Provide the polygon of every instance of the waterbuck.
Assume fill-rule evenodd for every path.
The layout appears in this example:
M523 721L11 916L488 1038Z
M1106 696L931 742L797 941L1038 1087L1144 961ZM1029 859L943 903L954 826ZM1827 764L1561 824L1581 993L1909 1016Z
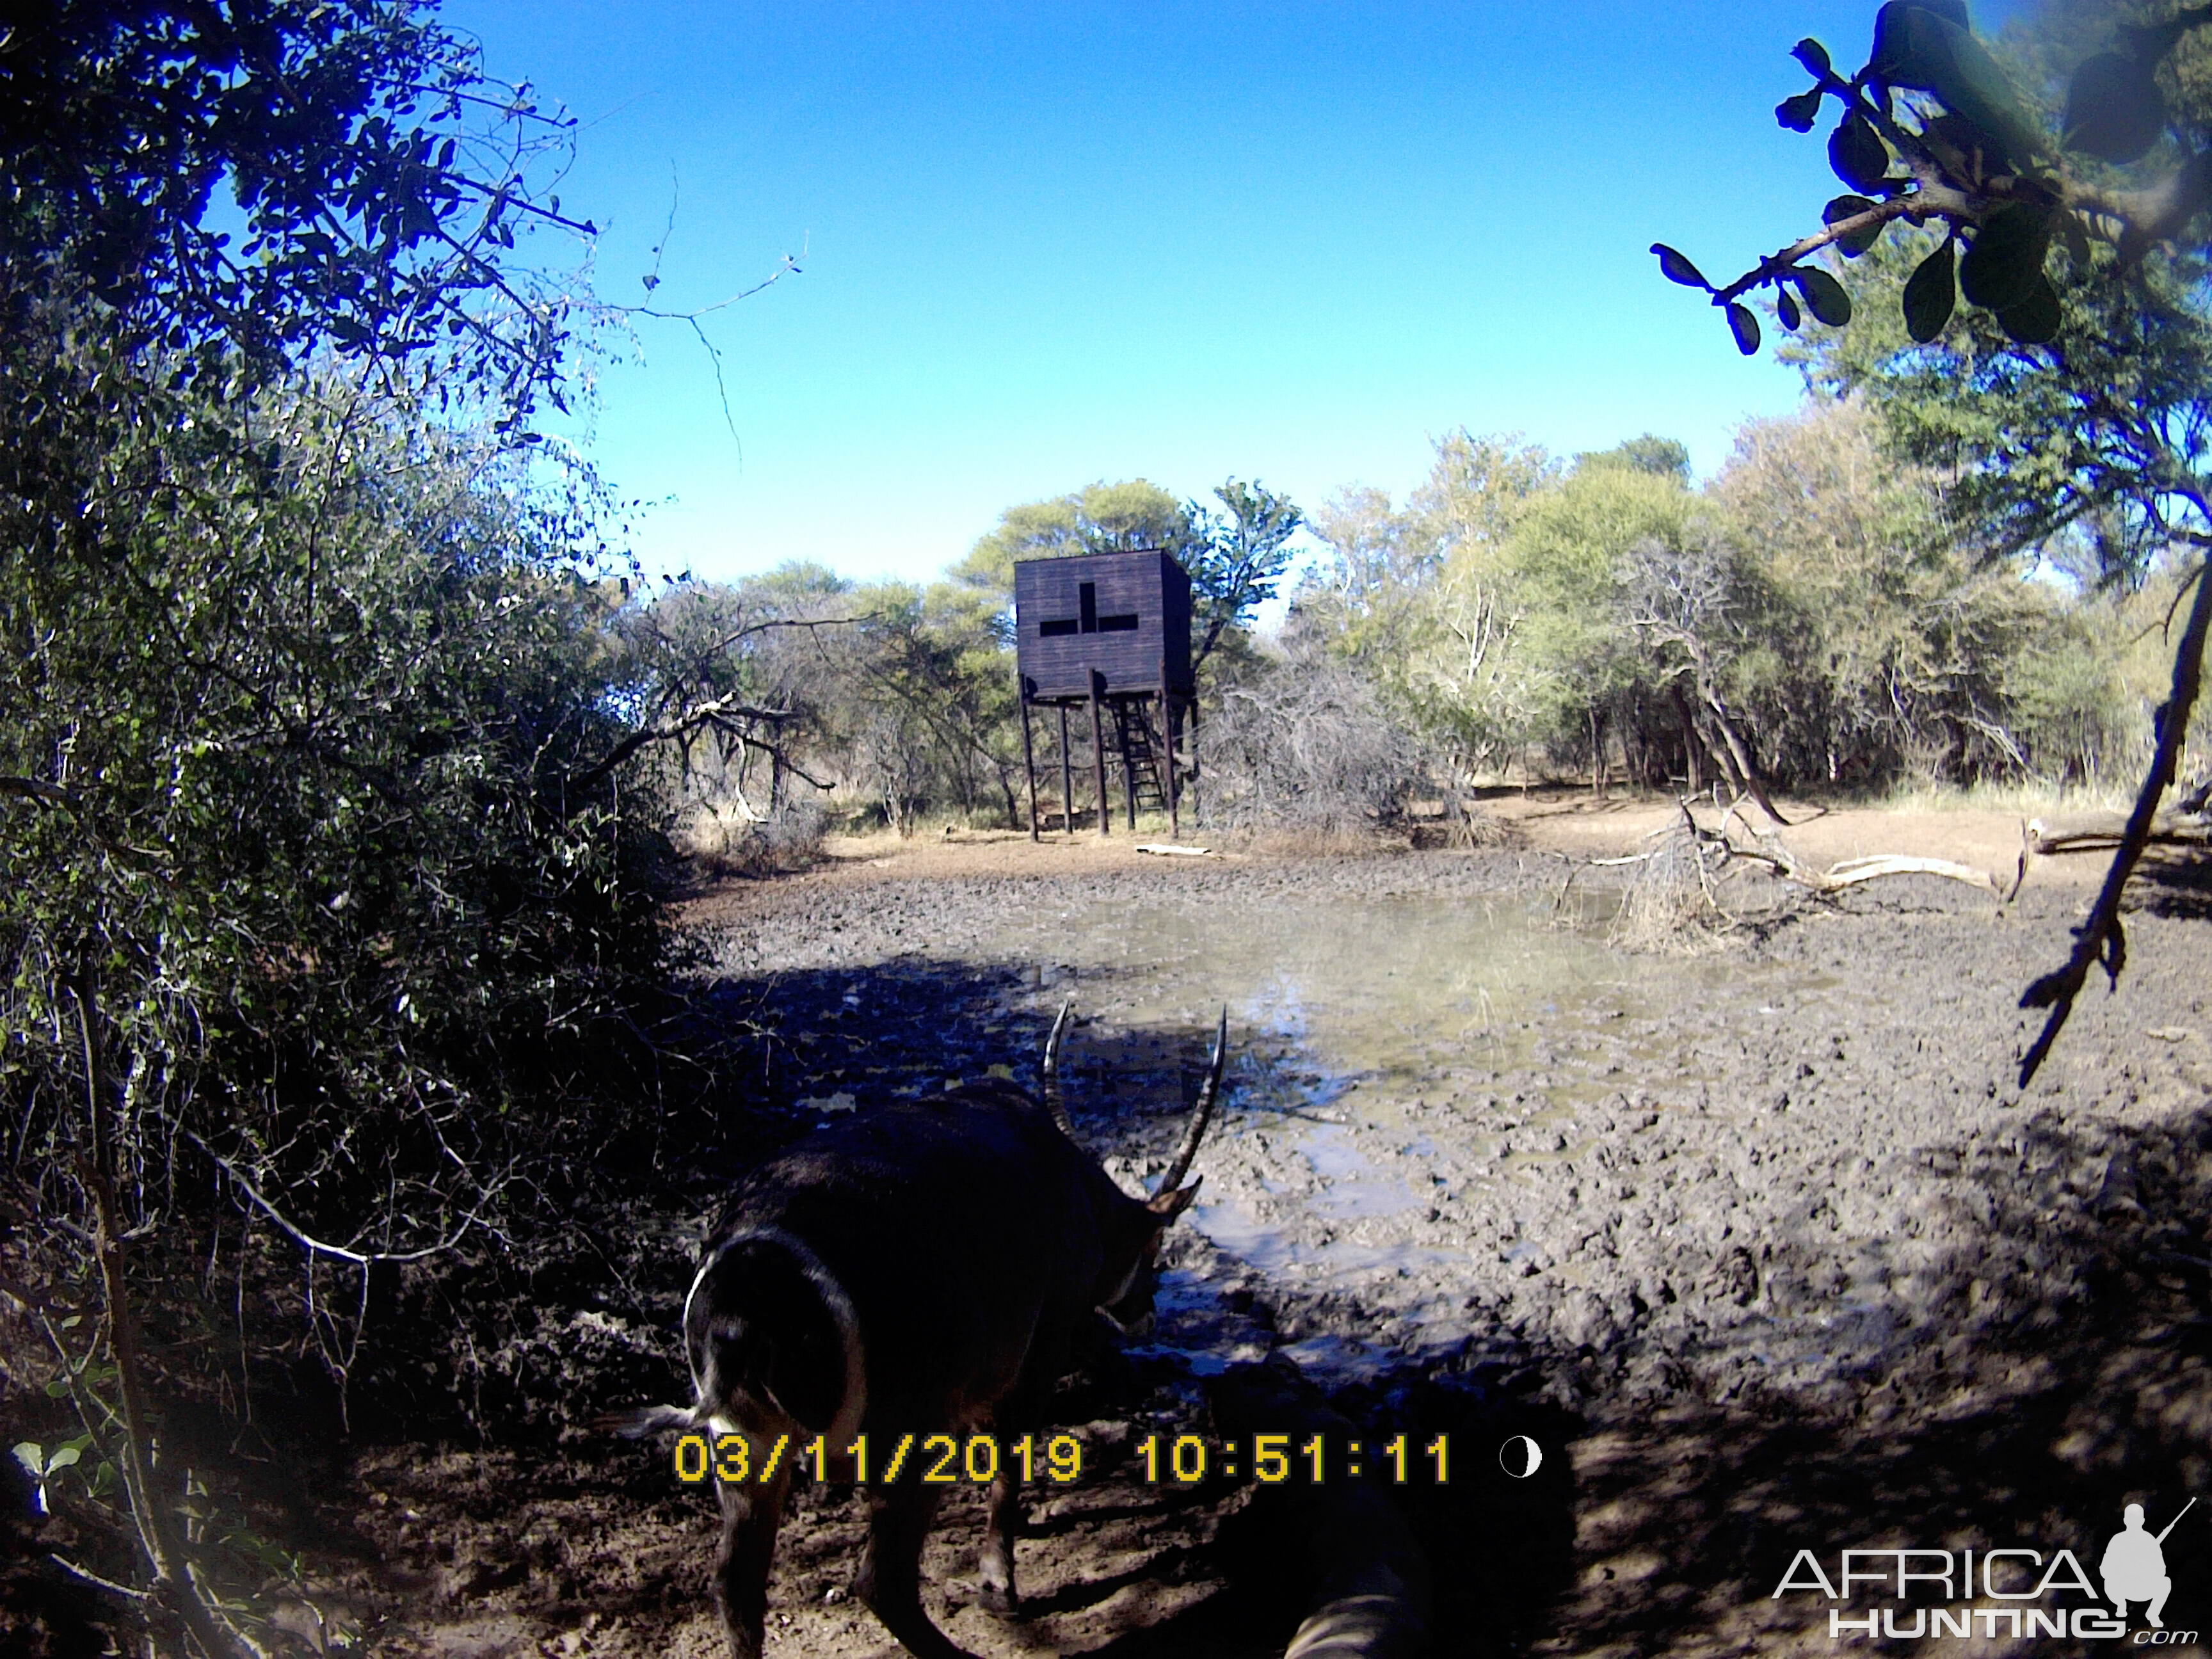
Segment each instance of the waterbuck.
M736 1659L758 1659L775 1535L799 1449L820 1436L832 1457L864 1437L874 1450L869 1534L854 1588L893 1636L920 1659L966 1659L927 1616L920 1599L920 1555L941 1487L919 1480L916 1466L884 1482L889 1452L906 1437L994 1433L1002 1447L981 1565L984 1604L1002 1612L1017 1605L1012 1548L1020 1509L1012 1444L1043 1423L1055 1382L1073 1368L1079 1343L1102 1325L1139 1334L1152 1325L1155 1262L1164 1230L1193 1202L1199 1182L1182 1186L1215 1105L1225 1063L1225 1008L1200 1096L1168 1171L1150 1200L1128 1197L1079 1143L1060 1099L1057 1061L1071 1009L1063 1006L1045 1048L1042 1103L1008 1083L963 1085L932 1101L892 1104L817 1132L740 1182L711 1232L684 1310L684 1336L696 1397L690 1407L653 1407L603 1419L629 1436L675 1428L747 1437L754 1479L716 1485L724 1522L713 1581L722 1620ZM789 1436L771 1479L758 1479L771 1449Z

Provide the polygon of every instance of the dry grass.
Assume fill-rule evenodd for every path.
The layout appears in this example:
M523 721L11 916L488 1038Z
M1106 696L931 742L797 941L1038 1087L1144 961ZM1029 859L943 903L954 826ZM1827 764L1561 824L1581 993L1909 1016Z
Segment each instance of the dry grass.
M1198 843L1255 856L1279 858L1357 856L1407 850L1407 838L1376 827L1356 828L1339 823L1291 823L1275 827L1243 825L1197 836Z
M828 823L826 814L812 802L796 803L764 821L739 811L726 803L696 803L679 821L671 836L678 852L708 877L763 877L806 866L819 857Z
M1644 954L1695 955L1717 949L1736 926L1736 917L1721 902L1717 874L1686 828L1670 829L1633 868L1634 874L1608 932L1608 941L1617 948Z
M2138 781L2114 781L2098 787L2065 787L2039 782L1978 783L1965 787L1923 781L1901 781L1873 804L1891 811L1928 812L1990 811L2010 813L2024 818L2107 811L2127 811L2134 799Z

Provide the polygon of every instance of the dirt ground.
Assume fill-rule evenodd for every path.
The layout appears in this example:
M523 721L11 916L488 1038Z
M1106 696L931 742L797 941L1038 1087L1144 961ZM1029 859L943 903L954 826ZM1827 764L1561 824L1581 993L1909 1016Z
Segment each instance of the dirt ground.
M2040 860L2010 905L1958 883L1910 876L1820 900L1753 876L1730 890L1747 921L1700 956L1630 955L1607 945L1607 920L1637 866L1575 867L1645 848L1674 807L1557 795L1490 802L1510 845L1358 856L1142 854L1132 838L838 842L812 871L718 887L689 906L716 1007L750 1030L761 1098L793 1129L998 1068L1026 1082L1054 1010L1075 1000L1066 1085L1077 1126L1127 1186L1162 1169L1224 1002L1233 1045L1223 1121L1200 1157L1204 1200L1173 1235L1159 1331L1063 1399L1086 1458L1080 1482L1040 1497L1018 1559L1031 1606L1011 1621L970 1605L981 1500L957 1488L926 1558L933 1613L978 1655L1278 1653L1303 1608L1294 1547L1249 1480L1146 1480L1145 1437L1212 1433L1207 1389L1225 1366L1287 1353L1376 1443L1449 1437L1452 1479L1396 1492L1436 1574L1437 1652L1687 1656L1832 1650L1830 1613L2010 1604L1984 1590L1832 1601L1806 1588L1801 1550L1834 1576L1844 1548L2069 1550L2091 1572L2126 1503L2145 1504L2154 1531L2211 1486L2212 890L2197 871L2159 867L2136 882L2123 982L2087 994L2042 1076L2023 1092L2014 1073L2035 1024L2016 1006L2023 986L2061 961L2103 858ZM515 1447L382 1445L335 1477L365 1565L345 1583L372 1650L395 1655L719 1654L704 1594L712 1502L672 1478L665 1449L607 1442L572 1425ZM679 1396L672 1339L697 1214L669 1215L617 1297L543 1316L592 1409ZM843 1659L898 1651L845 1591L862 1522L848 1492L800 1486L771 1583L770 1655ZM2021 824L2002 813L1837 810L1784 832L1810 864L1881 851L1948 857L2012 876ZM2212 1626L2212 1516L2202 1504L2166 1540L2171 1626ZM2004 1613L1974 1651L2086 1651L2089 1638L2013 1638ZM1524 1435L1544 1457L1528 1479L1502 1466Z

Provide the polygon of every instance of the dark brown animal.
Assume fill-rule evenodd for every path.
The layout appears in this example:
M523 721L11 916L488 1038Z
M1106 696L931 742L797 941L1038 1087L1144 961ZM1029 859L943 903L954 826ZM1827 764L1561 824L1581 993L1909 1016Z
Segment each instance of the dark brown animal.
M1078 1143L1060 1098L1056 1060L1070 1011L1064 1006L1047 1044L1042 1103L1006 1083L968 1085L933 1101L890 1105L817 1132L740 1182L711 1235L685 1308L684 1333L696 1395L691 1407L653 1407L603 1420L628 1435L676 1427L745 1435L759 1457L787 1434L790 1449L772 1480L717 1485L723 1521L714 1594L736 1659L757 1659L761 1645L767 1582L796 1449L821 1435L834 1455L866 1435L881 1480L884 1457L907 1435L994 1433L1004 1449L1044 1422L1052 1391L1100 1321L1133 1334L1151 1326L1155 1261L1163 1231L1193 1201L1199 1182L1181 1186L1214 1108L1225 1059L1225 1010L1199 1102L1168 1172L1149 1200L1128 1197ZM896 1639L920 1659L965 1659L922 1610L919 1559L939 1490L908 1471L896 1483L867 1485L871 1525L854 1589ZM1002 1455L981 1566L986 1606L1011 1612L1017 1601L1012 1555L1020 1505L1013 1459Z

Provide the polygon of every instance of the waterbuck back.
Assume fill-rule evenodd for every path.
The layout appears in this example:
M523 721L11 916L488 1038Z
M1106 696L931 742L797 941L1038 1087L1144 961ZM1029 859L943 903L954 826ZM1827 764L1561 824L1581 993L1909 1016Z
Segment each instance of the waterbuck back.
M684 1334L696 1397L690 1408L654 1407L609 1420L627 1433L684 1426L747 1436L758 1455L786 1434L793 1449L822 1435L833 1455L865 1435L878 1462L905 1437L988 1431L1012 1441L1042 1423L1054 1386L1099 1317L1123 1329L1149 1322L1153 1261L1163 1230L1192 1202L1198 1184L1181 1185L1217 1098L1225 1051L1225 1012L1199 1103L1167 1176L1150 1200L1127 1196L1077 1142L1059 1097L1056 1060L1068 1012L1064 1008L1047 1048L1043 1102L1006 1083L967 1085L931 1101L889 1105L819 1131L741 1181L713 1229L685 1309ZM921 1608L919 1559L939 1490L908 1471L900 1481L867 1486L872 1524L855 1589L899 1642L924 1659L956 1659L959 1653ZM794 1455L787 1453L769 1482L717 1484L725 1518L715 1591L734 1655L758 1656L769 1565ZM1002 1458L981 1571L987 1605L1010 1611L1016 1601L1012 1555L1019 1505L1011 1458Z

